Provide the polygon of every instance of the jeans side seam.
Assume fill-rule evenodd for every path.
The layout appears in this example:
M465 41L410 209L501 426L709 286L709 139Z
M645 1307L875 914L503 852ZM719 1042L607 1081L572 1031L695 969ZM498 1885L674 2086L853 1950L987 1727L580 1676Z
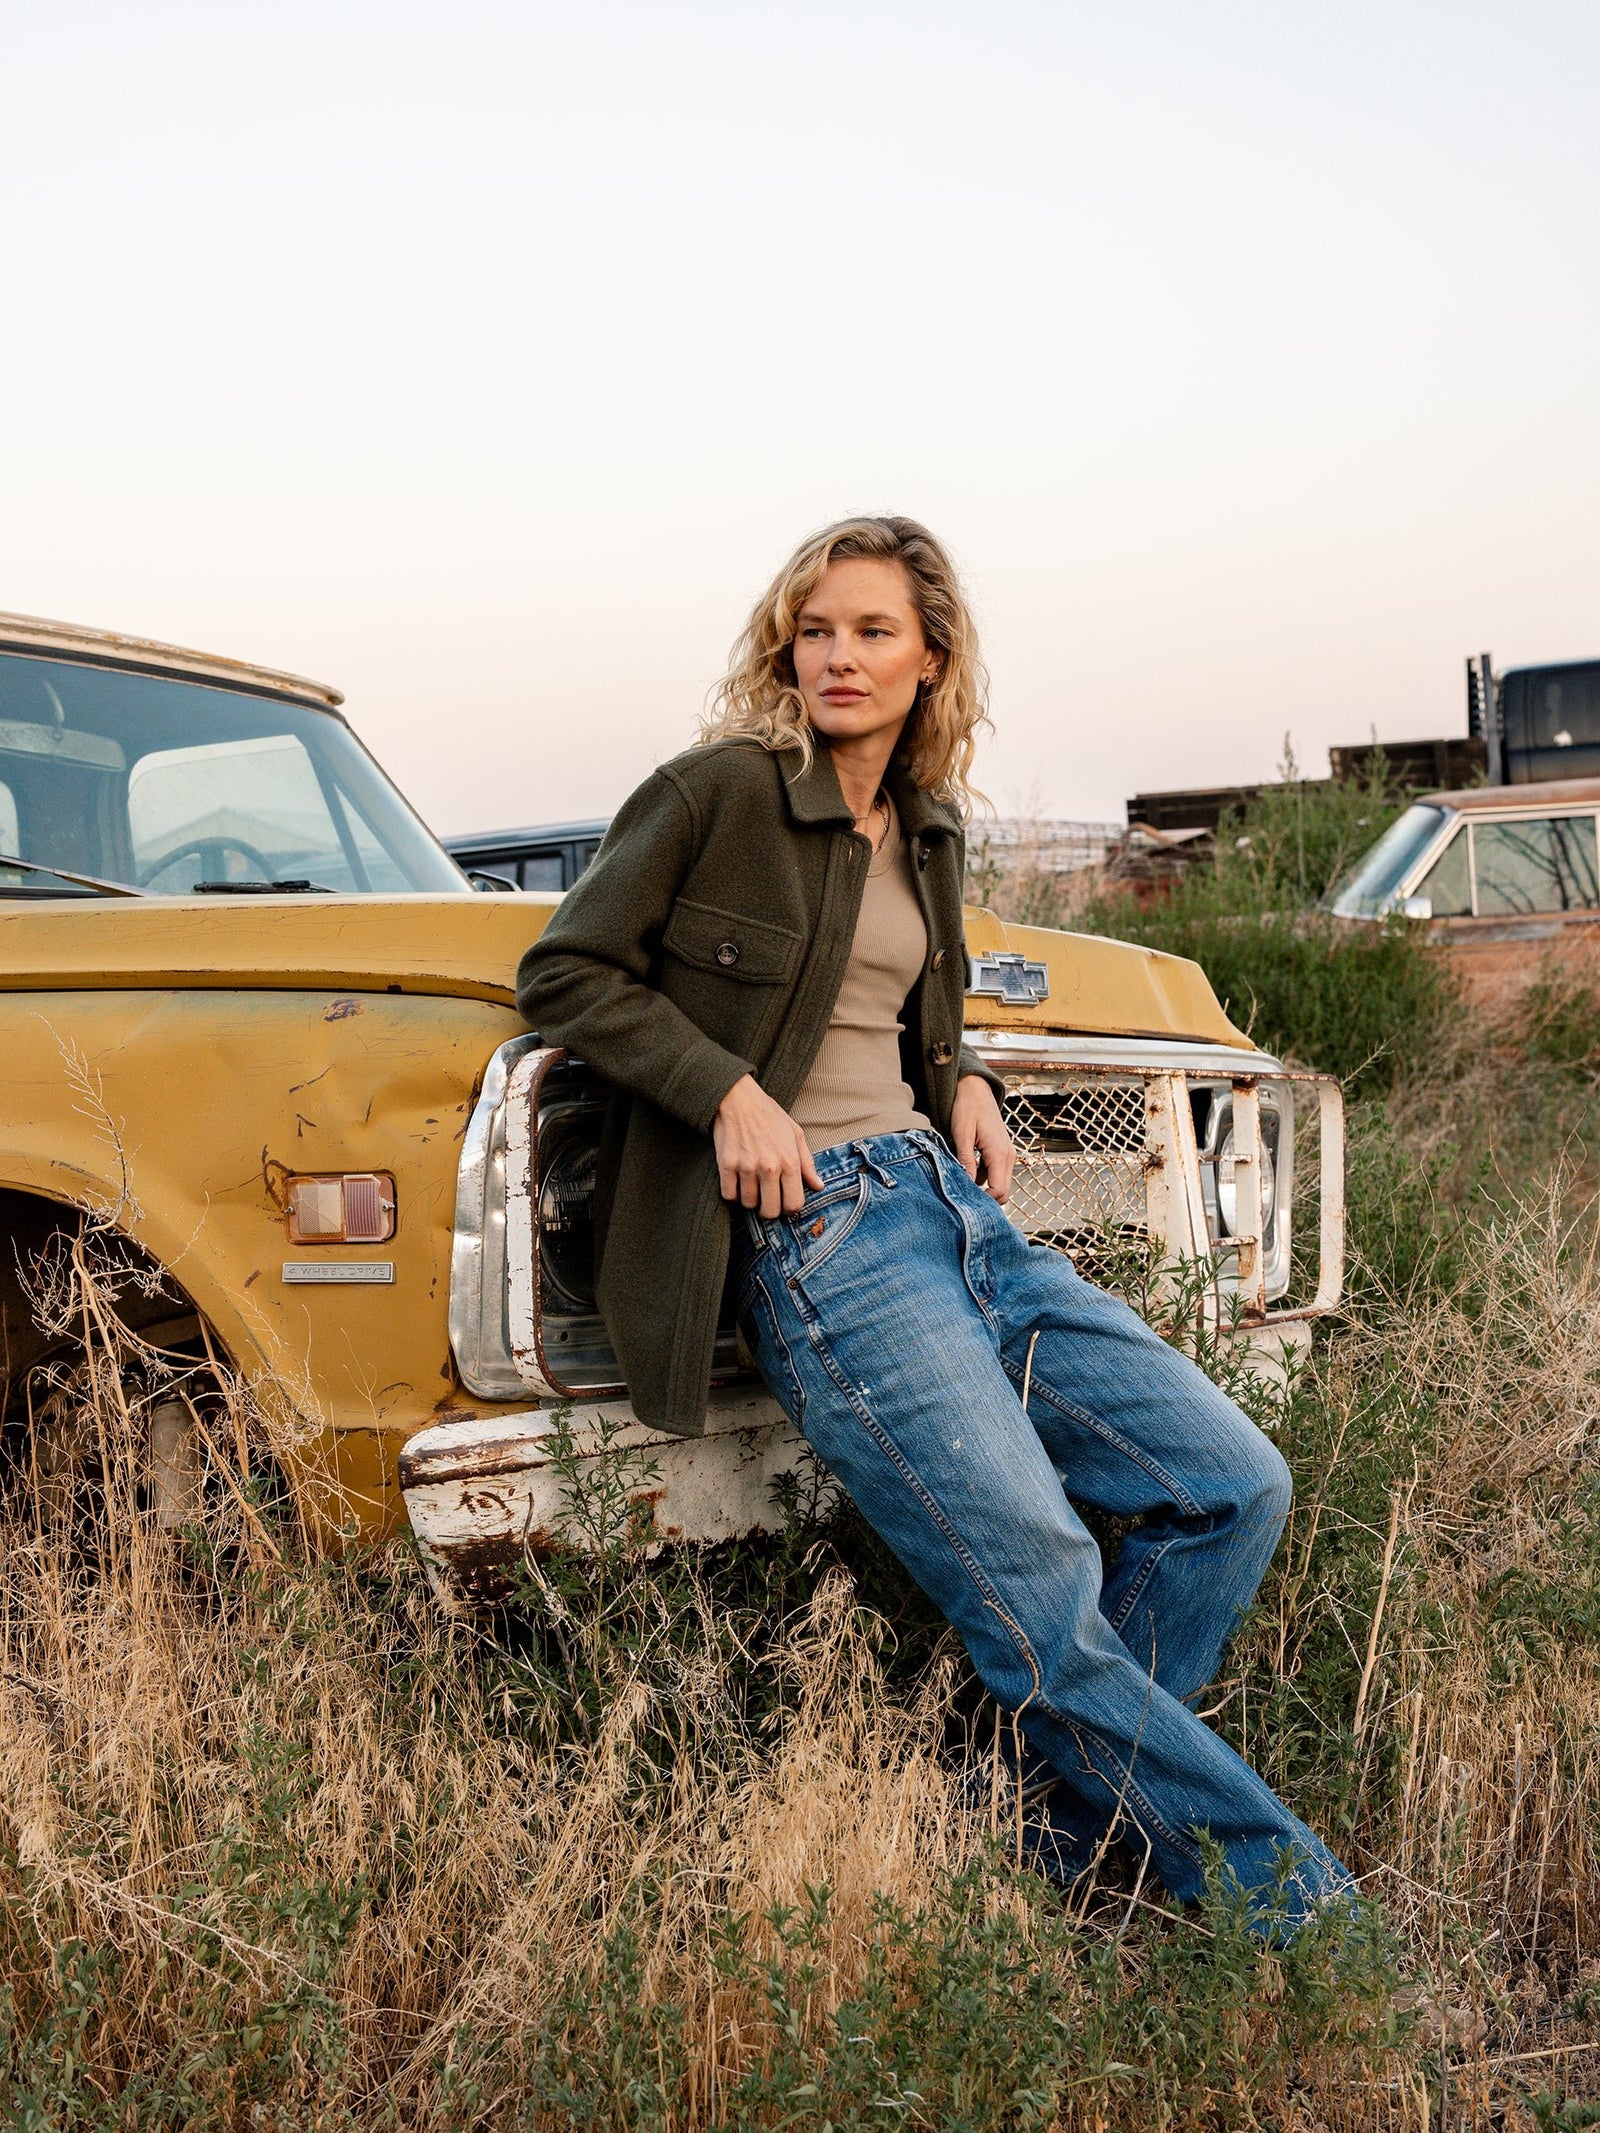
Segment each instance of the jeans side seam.
M1120 1803L1133 1803L1139 1820L1146 1821L1163 1839L1195 1865L1203 1864L1203 1853L1194 1840L1171 1829L1132 1775L1137 1752L1130 1756L1125 1770L1119 1770L1119 1757L1099 1731L1079 1724L1041 1697L1038 1707L1069 1731L1093 1773L1116 1792ZM1091 1748L1097 1749L1106 1768L1098 1767Z
M1037 1691L1041 1673L1029 1642L938 1503L907 1458L850 1385L820 1335L820 1328L814 1321L807 1324L808 1335L822 1365L850 1407L906 1482L944 1537L987 1606L1000 1619L1028 1669Z
M752 1302L757 1294L764 1308L764 1315L776 1346L781 1354L796 1403L796 1413L790 1418L803 1435L806 1399L803 1381L794 1361L793 1353L784 1334L779 1314L758 1274L752 1285Z
M1204 1508L1175 1476L1114 1427L1057 1392L1036 1370L1032 1378L1031 1396L1043 1398L1062 1413L1091 1430L1107 1444L1135 1464L1167 1490L1185 1513L1192 1516L1204 1516ZM1020 1386L1022 1374L1011 1362L1001 1359L1007 1375Z
M1119 1632L1146 1586L1168 1552L1181 1536L1175 1535L1146 1555L1115 1612L1107 1618L1111 1627Z

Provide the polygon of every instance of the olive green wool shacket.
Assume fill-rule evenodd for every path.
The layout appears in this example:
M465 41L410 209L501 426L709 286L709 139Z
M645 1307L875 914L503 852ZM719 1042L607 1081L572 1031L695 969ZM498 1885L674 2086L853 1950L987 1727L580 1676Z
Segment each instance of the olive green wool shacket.
M702 1432L730 1241L730 1208L721 1196L709 1131L724 1095L748 1073L785 1109L798 1097L829 1024L853 944L872 847L856 830L825 746L805 766L798 750L771 751L748 739L728 739L693 749L662 766L622 805L588 871L565 897L518 969L517 1005L545 1043L566 1046L614 1084L600 1146L596 1193L597 1299L637 1413L644 1422L687 1436ZM967 970L962 907L964 840L956 811L916 786L898 761L885 779L899 812L927 934L925 966L905 1005L901 1065L921 1111L947 1135L956 1083L970 1072L1001 1086L962 1041Z

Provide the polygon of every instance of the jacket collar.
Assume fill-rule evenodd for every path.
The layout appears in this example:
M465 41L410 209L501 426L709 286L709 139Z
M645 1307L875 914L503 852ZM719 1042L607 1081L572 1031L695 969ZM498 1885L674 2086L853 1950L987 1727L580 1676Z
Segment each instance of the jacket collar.
M841 791L829 749L819 745L814 748L810 765L802 770L798 749L785 749L777 753L782 785L794 821L806 824L842 823L848 828L854 819ZM953 836L959 833L960 824L954 808L914 784L899 757L892 760L884 781L900 816L903 833L910 839L934 835Z

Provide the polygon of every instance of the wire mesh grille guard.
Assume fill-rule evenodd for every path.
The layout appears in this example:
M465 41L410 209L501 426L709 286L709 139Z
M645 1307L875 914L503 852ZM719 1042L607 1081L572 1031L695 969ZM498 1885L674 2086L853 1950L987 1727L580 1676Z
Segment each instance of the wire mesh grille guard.
M1008 1212L1014 1223L1036 1242L1051 1245L1080 1260L1091 1257L1110 1232L1126 1243L1142 1242L1148 1235L1147 1175L1153 1162L1143 1080L1094 1079L1014 1086L1007 1093L1003 1109L1018 1152Z

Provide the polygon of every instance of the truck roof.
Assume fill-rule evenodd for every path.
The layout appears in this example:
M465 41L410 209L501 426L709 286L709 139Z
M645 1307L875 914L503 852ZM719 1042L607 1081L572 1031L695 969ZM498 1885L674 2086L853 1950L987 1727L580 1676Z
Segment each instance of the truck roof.
M180 677L210 680L241 689L269 692L323 710L334 710L345 700L339 690L300 676L129 635L39 618L0 612L0 650L10 649Z
M1423 804L1448 807L1461 812L1496 812L1533 806L1558 806L1579 807L1600 805L1600 778L1575 778L1571 779L1508 785L1485 785L1462 790L1425 793L1415 796Z

